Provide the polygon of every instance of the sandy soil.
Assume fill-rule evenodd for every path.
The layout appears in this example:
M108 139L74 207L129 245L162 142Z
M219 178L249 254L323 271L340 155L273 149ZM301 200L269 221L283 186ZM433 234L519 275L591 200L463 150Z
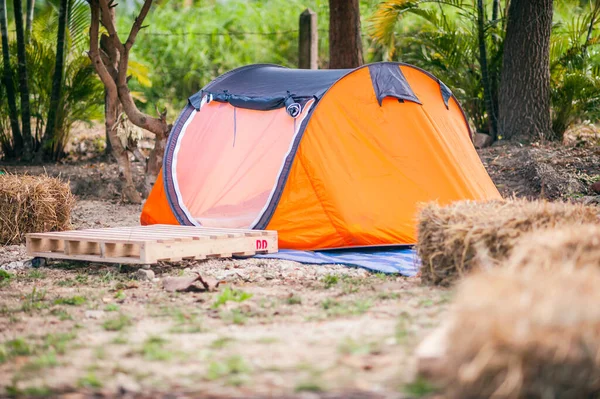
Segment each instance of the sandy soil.
M362 397L385 398L423 397L431 394L433 388L423 381L414 381L415 362L413 351L420 340L442 320L452 296L452 291L422 286L418 277L410 278L373 274L363 270L338 266L312 266L273 260L215 260L153 266L154 278L136 267L58 261L39 268L30 268L23 246L0 247L0 269L11 269L8 276L0 277L0 396L12 394L84 397L91 395L138 397L166 397L174 393L183 397ZM588 187L600 178L600 151L595 147L519 147L500 145L479 152L488 170L504 195L557 198L594 202L600 198ZM11 165L0 167L14 173L45 173L67 177L79 200L72 217L75 228L137 225L141 206L121 204L118 192L120 183L116 166L99 158L67 164L26 167ZM165 292L160 279L169 276L183 276L195 272L223 281L216 291Z

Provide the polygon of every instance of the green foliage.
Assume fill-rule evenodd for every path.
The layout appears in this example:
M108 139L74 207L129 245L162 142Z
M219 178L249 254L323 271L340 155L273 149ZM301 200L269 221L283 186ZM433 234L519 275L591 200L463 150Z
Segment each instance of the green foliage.
M489 119L485 107L477 30L477 9L474 1L462 0L388 0L380 3L369 20L369 32L382 59L399 60L416 65L431 72L451 88L463 107L477 131L488 132ZM560 140L565 130L575 122L585 119L597 119L600 115L600 55L597 49L598 39L596 32L600 19L600 1L583 2L571 0L555 1L554 26L551 38L551 92L554 136L548 139ZM492 102L496 105L501 66L505 24L503 16L505 2L498 2L500 7L497 19L492 18L492 1L486 1L484 32L487 51L488 72L490 77Z
M120 331L132 324L131 318L126 315L120 313L117 317L106 320L103 324L103 328L108 331Z
M217 308L222 305L223 305L229 301L238 302L242 302L252 297L253 295L240 290L232 289L230 287L226 287L217 297L215 301L212 306L213 308Z
M221 319L230 323L238 325L242 325L246 323L247 319L248 318L246 313L239 309L232 309L231 311L225 312L221 312L220 315Z
M26 295L22 304L22 310L25 312L30 312L34 310L39 310L47 307L48 306L45 302L46 289L38 291L37 287L34 285L30 294Z
M425 379L420 377L414 381L406 385L403 390L407 394L414 398L428 397L432 394L436 392L437 390L435 386Z
M45 368L49 368L54 367L58 365L58 361L56 357L56 353L51 351L50 352L44 353L37 357L29 361L24 367L24 371L37 371Z
M360 355L377 354L381 353L381 342L365 342L365 339L355 340L349 337L348 337L340 343L338 347L338 351L342 354L347 355Z
M370 19L369 32L374 41L381 47L382 59L387 60L401 61L418 66L432 73L446 84L453 91L477 130L483 132L488 132L489 116L486 112L479 55L479 45L477 33L477 10L473 1L463 0L390 0L380 3ZM486 2L489 6L487 10L488 18L485 24L485 36L490 77L497 82L499 77L502 53L503 32L500 21L491 20L491 2Z
M13 277L14 276L10 273L6 271L2 270L0 270L0 286L10 283L10 282Z
M45 272L35 269L29 272L27 276L28 279L41 279L45 278L46 275Z
M118 290L113 297L119 301L124 301L126 298L126 294L122 291L124 290Z
M188 97L196 92L216 77L232 69L251 63L272 63L296 68L298 62L298 16L307 7L317 12L320 31L320 60L327 60L328 0L252 0L241 6L239 1L217 2L204 2L183 12L165 1L152 9L145 22L151 27L140 32L132 53L132 60L140 64L130 64L130 71L140 65L152 66L147 72L148 80L144 82L134 76L131 82L132 91L139 93L149 113L154 111L155 105L168 108L171 115L180 111ZM128 31L134 16L120 13L118 23L120 30Z
M114 304L107 304L105 307L104 311L110 312L119 311L120 307L118 305Z
M368 311L373 304L371 300L367 299L360 299L353 301L347 302L335 300L335 299L328 298L321 302L321 307L325 310L328 317L340 317L357 315L361 315Z
M14 357L19 356L27 356L32 354L33 350L32 346L28 342L21 338L17 338L12 340L7 341L0 345L0 364L5 362Z
M38 355L38 357L30 361L26 368L31 371L46 367L51 367L57 364L56 354L65 354L68 344L77 336L73 333L58 333L56 334L49 334L44 337L41 343L35 343L29 342L22 338L16 338L0 344L0 364L18 356L27 356Z
M328 289L338 284L339 280L338 276L330 274L328 274L324 276L321 281L323 282L326 289Z
M57 309L52 309L51 314L58 317L60 321L71 320L72 320L72 318L70 314L66 311L64 309L56 308Z
M307 380L309 381L305 381L301 382L294 388L295 392L312 392L317 393L324 392L325 390L321 383L320 383L316 380Z
M217 349L222 349L231 343L235 341L235 339L228 337L221 337L216 339L210 344L210 348Z
M566 12L576 12L562 18L560 6L555 15L556 22L553 28L551 47L551 71L552 91L551 96L553 107L552 119L554 139L562 140L564 133L573 123L586 119L596 119L600 117L600 60L599 37L592 35L600 23L600 1L589 2L589 7L574 10L570 8Z
M144 343L141 351L145 359L152 361L166 361L171 359L174 353L164 347L167 342L164 338L153 336L147 339Z
M57 128L54 135L49 142L49 151L54 159L60 158L68 141L72 126L77 122L91 122L102 118L104 94L103 87L94 70L86 53L88 46L87 30L89 26L89 7L84 0L74 0L72 4L67 36L65 67L62 90L57 115ZM46 7L36 14L30 41L26 48L26 54L29 83L32 120L32 133L34 141L34 151L41 147L48 112L56 54L57 8ZM7 112L8 106L4 86L0 84L0 152L5 156L20 156L14 152L14 145ZM12 59L13 75L16 81L16 59ZM10 50L11 54L16 54L16 44L13 39Z
M62 305L79 306L84 304L87 300L85 297L79 296L75 296L71 297L57 298L54 302L54 304L58 305Z
M76 334L72 333L58 333L54 334L50 334L45 337L44 344L44 349L48 350L48 349L53 351L59 354L63 354L66 352L67 346L72 340L76 338Z
M93 371L89 371L86 375L80 378L77 385L81 388L88 388L97 389L102 388L102 383L100 380Z
M230 385L241 385L244 381L244 374L250 373L250 366L238 355L229 357L222 361L214 361L209 364L207 375L207 380L215 380L225 378Z
M25 397L36 398L34 397L44 398L51 397L52 391L49 387L43 386L30 386L26 387L21 390L16 388L14 385L11 385L6 388L8 394L12 397Z
M299 295L293 294L288 297L287 298L287 304L292 305L298 305L302 304L302 299Z
M202 331L203 329L201 321L195 314L191 312L187 312L180 310L176 310L173 315L173 317L176 323L170 330L170 332L175 333L197 333Z
M218 76L232 69L253 63L268 63L291 67L298 67L298 19L301 12L309 8L317 13L319 36L319 66L326 69L328 63L328 42L329 8L328 0L236 0L232 1L204 1L190 8L182 9L172 2L161 2L152 9L144 22L150 27L141 31L132 51L129 68L131 90L140 106L148 112L155 112L155 106L168 108L170 115L177 114L184 105L187 98ZM117 12L119 30L127 33L139 8L132 7L129 13ZM379 0L360 0L361 16L367 16ZM369 37L363 36L363 45L367 61L373 53Z

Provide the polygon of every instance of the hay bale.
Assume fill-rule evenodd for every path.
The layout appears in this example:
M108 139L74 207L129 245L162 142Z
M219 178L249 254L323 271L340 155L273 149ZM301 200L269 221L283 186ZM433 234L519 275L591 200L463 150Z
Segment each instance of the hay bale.
M419 214L417 250L422 262L421 270L422 282L430 284L449 285L469 271L477 267L482 258L488 263L495 263L506 259L523 234L542 228L550 228L572 224L594 223L598 221L598 207L559 202L516 200L496 200L487 202L462 201L443 207L433 203L427 204Z
M594 305L600 302L600 270L588 268L576 270L560 269L552 273L534 268L525 269L518 273L511 269L497 268L490 272L479 272L465 279L460 285L451 315L442 367L437 367L429 377L445 388L448 398L485 398L490 397L513 398L580 398L597 397L600 393L600 307Z
M68 184L57 179L46 176L38 176L5 174L0 176L0 245L16 244L24 242L26 233L66 230L70 229L70 215L75 202Z
M548 229L526 234L515 247L507 264L509 268L521 269L531 267L546 270L552 270L560 268L580 269L586 267L600 268L600 225L586 224L584 225L568 226L556 229Z

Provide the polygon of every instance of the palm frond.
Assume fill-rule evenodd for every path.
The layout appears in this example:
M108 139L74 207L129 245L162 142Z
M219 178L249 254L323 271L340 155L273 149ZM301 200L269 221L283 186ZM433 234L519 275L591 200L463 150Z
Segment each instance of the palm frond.
M369 33L372 39L380 43L390 43L393 39L394 31L398 23L404 15L410 14L419 16L429 23L436 25L440 23L439 15L436 9L428 8L425 5L432 4L442 6L454 7L460 11L467 12L472 8L472 3L464 0L389 0L383 2L378 5L376 10L369 20Z
M150 70L149 66L141 62L133 60L130 60L128 66L128 74L138 81L139 84L143 87L152 87L152 82L150 79Z
M88 33L90 22L90 13L88 4L83 0L70 0L71 2L69 9L70 14L68 18L69 23L68 26L68 33L72 48L81 51L87 47L88 41Z

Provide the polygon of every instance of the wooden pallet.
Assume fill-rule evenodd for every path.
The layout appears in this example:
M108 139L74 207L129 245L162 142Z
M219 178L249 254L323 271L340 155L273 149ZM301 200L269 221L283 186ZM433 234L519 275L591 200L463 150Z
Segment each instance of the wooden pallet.
M273 231L211 228L168 225L154 225L148 226L126 227L26 234L27 251L30 256L48 258L80 260L111 263L152 264L162 261L178 261L185 259L224 258L234 256L249 256L261 253L273 253L278 251L278 241L277 232Z

